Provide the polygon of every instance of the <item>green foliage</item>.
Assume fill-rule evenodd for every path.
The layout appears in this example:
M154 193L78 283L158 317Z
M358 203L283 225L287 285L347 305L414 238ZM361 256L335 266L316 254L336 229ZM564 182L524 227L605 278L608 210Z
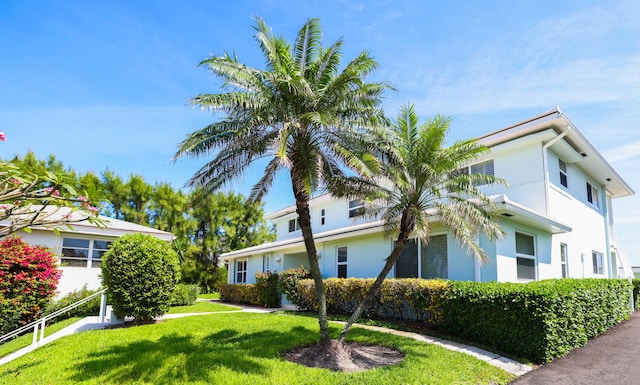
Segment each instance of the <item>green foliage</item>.
M114 311L118 317L132 316L137 320L150 320L167 312L175 286L179 278L179 267L176 254L169 244L150 235L138 234L127 234L116 240L102 258L102 269L103 283L107 288Z
M48 315L75 303L98 292L100 289L92 290L88 289L85 284L81 289L75 290L62 297L57 299L47 306L42 315ZM99 314L101 297L98 296L84 304L79 306L56 317L54 320L56 322L73 317L81 317Z
M184 306L193 305L196 301L198 297L199 291L199 286L195 285L177 284L172 294L171 299L170 306Z
M636 310L640 309L640 302L639 304L640 296L640 279L634 278L633 280L632 278L633 292L633 296L635 308Z
M268 272L264 273L256 273L255 275L257 291L258 291L258 298L261 305L268 308L280 307L281 303L281 293L278 286L279 274L272 272Z
M541 363L548 362L586 344L588 340L602 333L612 326L629 317L632 285L627 280L601 279L563 279L534 282L528 284L453 282L443 299L442 308L444 319L442 329L450 333Z
M440 308L442 298L449 286L449 281L416 279L386 279L383 283L381 289L363 313L366 318L371 318L405 320L417 320L422 321L432 326L436 326L442 322L442 312ZM332 314L350 315L376 280L372 279L351 278L345 279L330 278L325 280L325 288L327 295L327 311ZM315 310L317 306L313 279L300 280L297 286L298 300L294 305L303 310Z
M286 297L289 302L299 308L302 308L302 298L300 297L300 293L298 289L298 284L300 280L312 278L309 270L303 266L299 268L293 268L282 271L279 276L279 289Z
M6 237L0 241L0 335L4 334L37 319L53 297L55 293L60 276L60 272L57 267L56 257L49 249L39 246L30 246L19 237Z
M217 290L220 294L220 300L226 302L244 304L262 306L257 286L253 284L226 284L218 284Z

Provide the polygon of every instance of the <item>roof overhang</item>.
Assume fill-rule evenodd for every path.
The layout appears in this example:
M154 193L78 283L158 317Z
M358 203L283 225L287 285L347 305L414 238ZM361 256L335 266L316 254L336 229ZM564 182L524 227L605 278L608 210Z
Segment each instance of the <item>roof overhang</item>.
M496 205L501 216L510 221L518 223L554 234L558 234L570 232L572 231L572 227L544 215L528 208L511 200L505 195L499 195L492 198Z
M513 141L526 136L550 130L554 137L559 135L566 131L567 133L563 140L556 142L551 148L561 156L566 157L566 162L575 164L584 170L608 191L612 198L634 195L634 191L630 186L616 171L603 156L575 125L557 106L556 108L538 116L479 137L478 141L488 147L494 147L507 142Z

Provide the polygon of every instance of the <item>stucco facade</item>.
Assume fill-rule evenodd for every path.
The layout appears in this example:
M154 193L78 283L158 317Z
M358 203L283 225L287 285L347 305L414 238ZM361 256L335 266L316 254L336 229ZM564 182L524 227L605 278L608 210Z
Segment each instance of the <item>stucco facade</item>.
M388 277L437 277L458 280L526 282L533 280L567 277L627 277L633 274L630 266L617 246L615 238L612 203L615 198L633 195L633 191L563 112L556 108L544 114L478 138L490 151L485 158L469 165L469 172L490 173L507 181L509 186L496 185L482 186L483 191L492 198L500 211L500 222L507 236L497 241L479 240L490 259L481 264L462 249L444 227L434 226L430 245L424 247L417 242L408 247ZM375 277L382 267L393 246L393 237L384 233L381 222L367 221L356 215L359 202L334 199L326 194L314 198L310 203L312 226L320 259L320 267L324 277ZM307 264L305 250L296 220L295 205L265 215L276 226L277 238L275 242L223 254L221 258L229 263L229 283L252 283L256 272L281 270Z

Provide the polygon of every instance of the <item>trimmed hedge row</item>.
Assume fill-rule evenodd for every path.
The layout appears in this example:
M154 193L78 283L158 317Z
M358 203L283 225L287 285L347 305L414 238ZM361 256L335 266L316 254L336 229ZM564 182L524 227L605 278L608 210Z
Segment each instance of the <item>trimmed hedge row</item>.
M602 333L612 326L629 317L632 286L627 280L602 279L564 279L533 282L528 284L453 282L443 299L442 306L444 321L440 328L449 333L483 343L538 363L548 362L586 344L588 340Z
M401 320L420 320L434 327L442 321L442 312L440 306L441 299L450 284L450 281L415 279L386 279L383 284L378 294L363 313L365 318L381 318ZM331 278L324 281L327 297L327 311L332 314L351 314L355 308L375 281L375 279L350 278L346 279ZM303 310L317 310L317 304L314 281L306 278L298 283L300 298L298 303L293 304Z
M639 296L640 298L640 279L635 278L632 280L633 288L633 297L635 306L635 310L640 309Z
M252 305L260 305L258 290L256 286L252 284L219 284L215 287L220 294L221 301L226 302L238 303Z
M380 294L365 313L366 317L373 318L408 319L419 320L453 335L491 346L502 351L540 363L548 362L586 344L587 340L602 333L612 326L628 318L631 311L630 302L633 291L632 284L625 280L607 279L568 279L539 281L527 284L511 283L487 283L410 279L388 279L384 283ZM373 279L326 279L326 284L328 312L334 314L350 314L366 291L373 284ZM313 280L303 280L298 283L300 302L294 304L303 310L316 310L316 304Z
M281 294L278 288L279 275L276 273L255 273L256 284L218 284L217 289L220 294L221 301L260 306L270 308L279 307L281 304Z

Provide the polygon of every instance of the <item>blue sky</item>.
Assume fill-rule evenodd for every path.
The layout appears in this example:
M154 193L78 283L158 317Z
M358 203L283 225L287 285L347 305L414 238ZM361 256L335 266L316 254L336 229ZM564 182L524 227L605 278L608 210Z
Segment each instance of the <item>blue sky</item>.
M205 160L169 161L184 136L214 120L215 116L191 107L188 99L200 93L217 91L218 82L196 64L207 56L233 50L246 64L261 67L262 59L253 38L252 17L261 15L275 32L291 40L307 18L320 17L326 45L344 36L344 62L366 49L379 61L379 68L369 80L387 80L398 90L385 95L385 110L392 115L407 101L413 102L422 117L439 113L453 117L451 139L475 137L534 116L559 105L636 191L640 192L640 130L636 127L640 119L640 2L630 1L415 1L334 1L308 2L275 0L253 1L100 1L0 0L0 128L8 137L0 146L0 157L7 158L33 150L40 159L52 154L76 170L102 172L108 167L124 177L140 173L148 182L169 182L180 188ZM615 200L614 211L619 241L635 265L640 265L640 196ZM281 178L265 201L267 212L293 203L286 178ZM260 170L256 169L231 188L246 194Z

